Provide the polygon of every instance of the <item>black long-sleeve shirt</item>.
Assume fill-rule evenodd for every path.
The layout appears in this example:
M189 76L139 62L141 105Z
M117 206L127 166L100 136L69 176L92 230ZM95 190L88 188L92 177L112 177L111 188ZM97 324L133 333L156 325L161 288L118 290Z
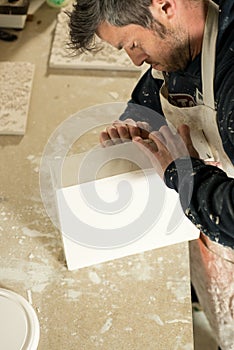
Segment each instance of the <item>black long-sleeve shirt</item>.
M184 177L193 177L194 186L191 200L184 210L189 219L204 233L213 240L227 246L234 248L234 179L227 176L226 173L214 166L207 165L201 160L191 158L193 170L184 171ZM219 22L219 28L216 46L216 61L214 87L214 93L217 111L217 122L224 149L233 164L234 164L234 45L234 4L233 0L224 0L222 1L215 1L220 5ZM189 106L198 104L198 100L202 95L201 68L201 55L198 55L188 66L184 71L178 71L167 74L167 82L170 102L179 104L176 96L183 94L189 96ZM154 79L150 68L139 81L132 94L132 98L130 102L147 107L163 115L159 95L159 90L163 82L162 80ZM165 173L165 181L168 186L179 192L181 198L183 198L183 192L187 189L183 184L187 181L181 181L178 187L178 174L175 161L170 164ZM151 124L153 129L158 128L158 122L151 116L145 113L144 117L131 114L130 115L126 112L120 119L124 119L130 117L136 120L144 120ZM184 159L177 160L177 166L183 166Z

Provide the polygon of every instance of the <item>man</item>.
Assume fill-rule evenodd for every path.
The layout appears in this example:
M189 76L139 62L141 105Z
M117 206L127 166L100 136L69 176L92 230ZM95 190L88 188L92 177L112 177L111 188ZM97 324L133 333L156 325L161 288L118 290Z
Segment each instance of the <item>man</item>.
M73 48L87 50L95 47L94 34L119 49L124 49L135 64L140 66L143 62L150 64L150 68L139 81L132 94L132 103L148 107L162 114L168 123L177 128L179 134L175 135L167 125L162 126L159 130L155 129L155 121L144 116L135 117L126 111L119 122L115 122L100 135L102 146L123 142L127 139L131 139L141 147L145 147L161 166L161 173L167 185L179 192L184 210L189 219L202 231L200 240L190 244L192 282L222 350L234 349L234 165L234 31L234 4L232 0L220 0L219 4L203 0L93 0L87 1L79 0L70 16L71 40ZM192 178L194 185L191 202L183 203L187 180ZM191 157L193 170L189 172L186 166L188 158L183 146L184 142ZM178 169L182 169L182 179L178 180ZM221 167L214 166L211 160ZM146 142L147 137L152 143Z

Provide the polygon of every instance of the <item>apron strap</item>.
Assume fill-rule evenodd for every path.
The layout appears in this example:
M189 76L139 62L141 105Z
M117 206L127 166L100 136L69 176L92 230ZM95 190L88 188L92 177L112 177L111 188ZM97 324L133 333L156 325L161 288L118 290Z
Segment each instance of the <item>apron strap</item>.
M203 99L204 105L205 105L215 110L214 89L215 62L216 50L216 41L218 32L218 28L219 8L214 2L210 1L209 3L205 29L204 32L203 42L202 49L202 79ZM213 84L210 83L213 82Z

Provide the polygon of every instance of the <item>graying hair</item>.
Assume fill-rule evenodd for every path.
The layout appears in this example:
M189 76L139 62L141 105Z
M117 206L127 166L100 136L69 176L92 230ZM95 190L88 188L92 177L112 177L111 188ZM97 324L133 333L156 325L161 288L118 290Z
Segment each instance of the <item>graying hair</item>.
M131 24L135 24L147 28L152 28L154 22L155 29L162 33L164 29L162 25L156 22L149 9L152 1L150 0L78 0L73 6L72 12L68 13L70 20L69 24L70 28L70 41L71 39L70 47L75 50L79 50L83 51L88 50L93 50L95 47L95 34L99 25L105 21L114 26L121 27Z
M149 8L152 3L152 0L76 0L76 3L74 3L72 12L66 12L70 18L69 27L70 25L70 42L69 46L76 51L80 51L93 50L97 48L95 42L95 34L99 25L104 22L106 22L114 26L119 27L125 26L131 24L139 25L145 28L153 29L161 38L165 37L167 30L165 26L153 17ZM198 3L203 2L204 4L210 0L184 0L185 7L189 2L194 3Z

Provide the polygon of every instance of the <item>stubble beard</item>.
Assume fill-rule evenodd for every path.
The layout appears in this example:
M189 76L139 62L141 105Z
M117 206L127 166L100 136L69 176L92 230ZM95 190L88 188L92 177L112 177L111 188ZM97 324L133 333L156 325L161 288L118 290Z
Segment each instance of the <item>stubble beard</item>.
M181 70L181 71L185 70L191 60L190 49L189 42L186 36L179 31L177 32L173 32L167 33L167 35L165 38L165 42L169 52L168 57L165 58L165 71L168 72L172 72Z
M155 35L164 41L163 46L167 49L168 53L163 60L162 64L164 72L171 72L185 69L191 61L191 57L190 48L188 37L181 27L176 29L172 30L165 28L162 24L163 31L159 32L155 29Z
M186 37L178 36L178 35L174 33L170 38L171 46L171 53L170 62L172 63L168 63L167 70L169 72L181 70L185 70L191 60L190 49L189 43Z

